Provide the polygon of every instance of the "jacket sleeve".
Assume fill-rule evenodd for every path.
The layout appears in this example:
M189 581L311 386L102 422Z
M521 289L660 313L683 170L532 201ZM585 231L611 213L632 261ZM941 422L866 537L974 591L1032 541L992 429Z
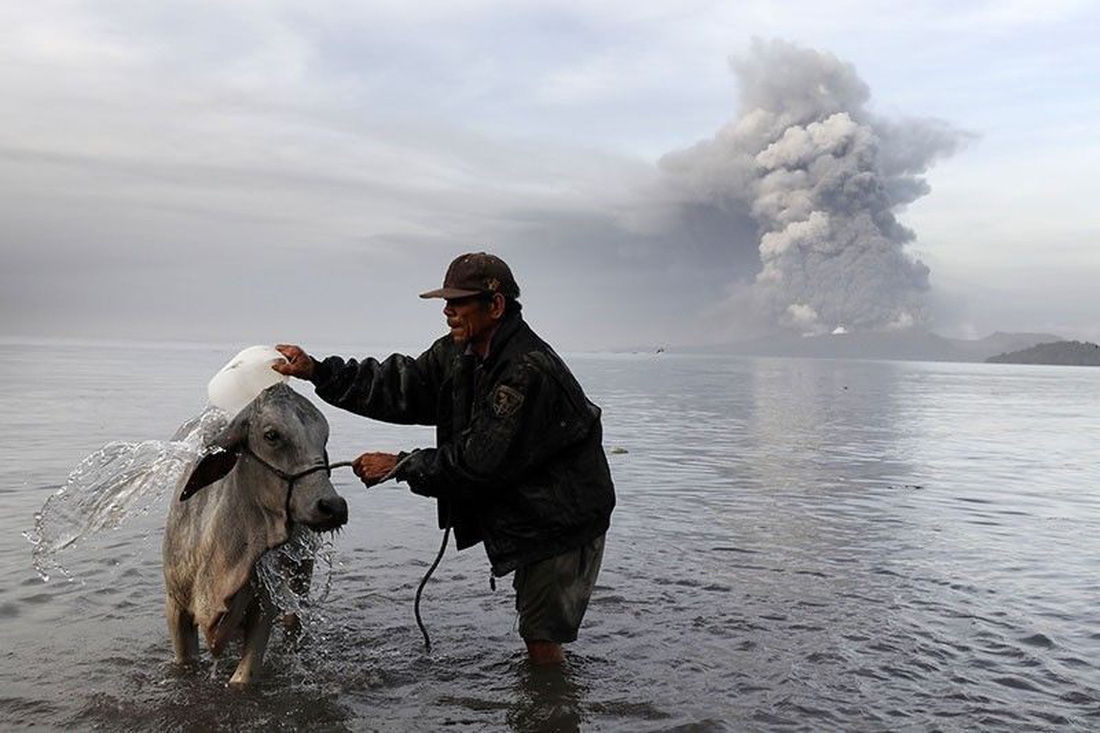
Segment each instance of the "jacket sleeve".
M317 395L332 405L363 416L391 423L432 425L436 422L440 355L434 346L415 359L410 356L394 354L380 362L372 358L345 360L334 355L316 363L312 379Z
M408 482L413 492L421 495L439 497L468 497L505 486L532 469L539 466L565 447L585 437L591 428L593 416L587 409L577 411L566 397L555 380L526 359L518 367L508 371L488 391L482 404L476 405L469 425L452 441L438 448L418 451L398 472L397 479Z

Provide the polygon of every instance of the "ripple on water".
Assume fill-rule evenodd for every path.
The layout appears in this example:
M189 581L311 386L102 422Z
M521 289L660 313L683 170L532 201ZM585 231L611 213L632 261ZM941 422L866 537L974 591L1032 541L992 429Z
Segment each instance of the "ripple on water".
M47 603L54 599L54 594L47 592L40 592L20 597L19 601L22 603L35 605Z
M13 727L20 726L25 726L33 728L42 726L43 722L56 719L57 707L43 700L31 698L2 696L0 700L0 709L4 714L4 720Z

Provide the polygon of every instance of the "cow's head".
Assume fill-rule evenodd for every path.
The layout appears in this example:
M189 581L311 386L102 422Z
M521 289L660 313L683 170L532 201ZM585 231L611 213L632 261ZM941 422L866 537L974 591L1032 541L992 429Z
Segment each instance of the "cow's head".
M218 436L192 473L180 497L184 501L201 489L223 478L236 468L238 489L248 490L250 497L271 513L287 510L289 522L300 523L319 531L336 529L347 522L347 502L337 494L328 476L326 446L329 430L327 420L313 404L281 382L266 389L236 416Z

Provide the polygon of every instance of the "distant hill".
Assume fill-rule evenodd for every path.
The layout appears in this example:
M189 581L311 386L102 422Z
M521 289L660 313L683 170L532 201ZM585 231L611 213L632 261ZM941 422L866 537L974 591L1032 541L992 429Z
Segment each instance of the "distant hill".
M1056 341L1049 343L1043 343L1027 348L989 357L985 361L992 363L1100 366L1100 345L1088 342L1070 341Z
M984 338L975 340L950 339L951 343L963 353L970 356L976 361L982 361L994 355L1026 349L1039 344L1060 341L1064 340L1059 336L1050 334L1021 332L1017 333L1008 333L998 331Z
M809 336L793 334L778 334L732 344L676 350L693 352L755 356L818 358L859 358L885 360L980 362L992 356L1006 351L1027 348L1046 341L1059 341L1060 337L1044 334L998 332L979 340L948 339L921 328L881 332L859 332Z

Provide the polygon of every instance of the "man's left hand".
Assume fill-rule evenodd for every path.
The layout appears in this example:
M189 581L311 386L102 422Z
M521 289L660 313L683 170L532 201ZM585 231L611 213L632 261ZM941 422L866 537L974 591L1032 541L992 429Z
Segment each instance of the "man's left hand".
M369 452L363 454L354 460L352 467L354 472L367 487L377 484L397 466L398 456L394 454L377 452Z

